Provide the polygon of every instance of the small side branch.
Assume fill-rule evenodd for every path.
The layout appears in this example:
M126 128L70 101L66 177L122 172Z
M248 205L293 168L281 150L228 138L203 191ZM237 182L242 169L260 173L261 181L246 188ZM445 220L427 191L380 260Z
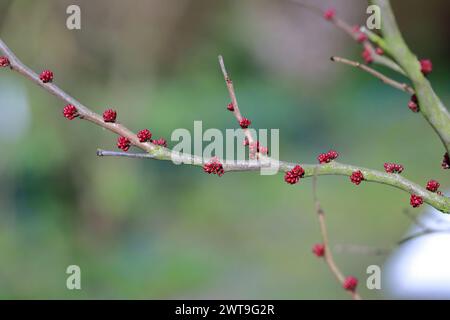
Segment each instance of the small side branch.
M328 233L326 223L325 214L317 195L317 170L314 170L313 177L312 185L313 195L315 206L316 211L318 218L323 244L325 248L324 256L323 256L326 263L331 272L335 277L342 287L346 279L335 262L333 255L330 249ZM361 297L356 290L349 291L353 299L357 300L361 300Z
M415 93L413 88L407 84L398 82L375 70L361 63L340 57L336 56L331 56L331 61L337 62L352 66L360 69L368 73L382 81L384 83L404 92L411 94L411 95Z
M243 117L240 111L233 83L227 71L225 66L223 57L220 54L218 57L220 67L223 74L224 78L234 110L233 113L238 122L240 122L243 118ZM251 131L247 129L243 129L244 133L250 144L251 144L255 141L254 140L250 132Z
M362 42L363 47L369 50L373 59L374 63L385 66L405 76L405 73L401 67L393 60L386 56L381 56L375 53L375 49L371 42L368 39ZM334 16L329 22L336 26L337 28L341 30L349 36L355 41L358 41L358 32L355 32L354 27L345 21L336 16ZM307 4L297 0L289 0L293 3L305 8L318 15L322 16L324 12L322 9L313 5ZM369 34L364 29L359 32L364 32L371 39Z

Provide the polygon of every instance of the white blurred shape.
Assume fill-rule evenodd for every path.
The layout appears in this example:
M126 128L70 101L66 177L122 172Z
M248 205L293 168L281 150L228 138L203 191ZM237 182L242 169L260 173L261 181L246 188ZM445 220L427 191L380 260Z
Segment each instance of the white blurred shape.
M398 248L387 261L384 267L384 287L389 297L401 299L450 299L450 232L438 232L429 234L410 240ZM419 219L421 224L430 228L440 230L450 230L450 215L444 214L432 208L426 211ZM407 235L416 233L422 230L419 226L413 226Z
M25 88L19 83L2 78L0 81L0 142L13 142L21 137L25 134L30 123L30 109Z

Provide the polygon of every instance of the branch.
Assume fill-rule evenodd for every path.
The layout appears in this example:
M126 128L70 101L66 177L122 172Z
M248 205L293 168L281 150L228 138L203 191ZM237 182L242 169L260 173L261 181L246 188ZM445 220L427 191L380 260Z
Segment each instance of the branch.
M447 109L433 90L430 83L424 75L422 74L420 64L416 56L410 50L403 38L396 22L389 0L371 0L373 4L377 5L381 8L382 24L382 32L385 44L389 49L390 54L400 65L412 82L420 105L420 112L433 128L440 138L448 152L450 152L450 114Z
M303 178L312 177L315 171L318 176L323 175L334 175L351 176L354 171L360 171L363 173L365 182L373 182L388 185L402 190L411 194L416 194L420 196L429 204L435 208L445 213L450 212L450 198L431 192L412 182L398 174L393 174L356 166L341 163L334 161L326 164L303 164L301 165L305 172ZM268 161L252 160L235 161L233 160L220 160L223 164L225 172L242 171L258 171L265 167L273 167L278 165L282 172L288 171L293 169L298 163L274 160L269 158ZM160 160L173 160L185 164L196 166L200 166L211 159L206 159L188 154L171 151L169 154L164 153L157 157L150 154L138 154L98 150L97 153L100 156L118 156L134 158L144 158Z
M163 148L154 145L150 143L141 143L135 133L134 133L123 125L119 123L113 123L105 122L102 116L92 111L58 87L52 83L44 83L40 80L38 75L21 62L0 38L0 50L9 60L11 69L21 74L50 93L66 103L74 105L77 109L80 119L86 120L111 131L121 136L128 138L132 144L139 148L152 154L157 154L159 150L163 150Z
M4 42L0 40L0 49L10 61L11 69L23 75L55 96L65 102L74 105L77 109L81 119L89 121L99 126L107 129L115 133L128 138L132 144L146 152L146 154L141 156L133 156L131 153L131 157L147 158L157 160L166 160L176 161L180 163L198 166L202 166L205 162L203 158L198 156L188 154L175 152L170 149L148 143L141 143L133 132L120 123L106 123L101 116L95 113L52 83L44 83L39 79L38 75L23 64L9 49ZM422 197L424 201L440 211L446 213L450 212L450 198L433 193L397 174L391 174L365 168L344 164L334 161L326 164L306 165L301 164L305 171L305 177L311 177L315 168L317 171L317 175L338 175L351 176L353 172L358 170L363 173L365 181L385 184ZM284 171L288 171L295 167L296 163L292 163L276 160L269 158L265 158L261 160L254 160L242 162L230 161L224 161L223 166L225 171L258 171L267 166L277 166ZM101 150L99 155L111 155L111 152L106 152ZM130 153L123 154L119 153L120 155L129 157Z
M324 254L324 259L328 266L330 270L340 284L344 286L345 277L336 264L334 260L333 255L330 249L329 242L328 232L326 227L325 214L323 208L322 208L317 196L317 170L314 170L312 185L313 195L316 211L318 217L323 243L325 249ZM351 290L353 291L349 291L353 299L357 300L361 300L360 296L355 290Z
M407 84L398 82L373 69L365 65L358 62L339 57L335 56L331 56L331 61L337 62L349 65L360 69L372 75L380 80L384 83L389 85L397 89L405 92L411 94L411 95L415 93L413 88L412 88Z
M370 41L366 40L362 43L365 49L370 51L374 63L387 67L405 76L405 73L402 69L396 62L389 58L385 56L378 55ZM358 41L358 32L355 32L353 27L349 24L343 20L336 16L334 16L329 22L333 23L337 28L343 31L353 39L353 40ZM318 7L295 0L290 0L291 2L296 4L309 10L320 16L323 16L324 11ZM371 40L370 36L364 29L359 32L366 33Z
M229 76L224 63L223 57L220 55L218 56L219 62L219 64L224 77L225 82L229 93L230 98L234 108L233 113L239 123L243 118L239 108L235 92L233 83L230 77ZM250 132L251 131L246 128L245 127L244 132L244 133L248 140L251 145L254 141L254 140Z

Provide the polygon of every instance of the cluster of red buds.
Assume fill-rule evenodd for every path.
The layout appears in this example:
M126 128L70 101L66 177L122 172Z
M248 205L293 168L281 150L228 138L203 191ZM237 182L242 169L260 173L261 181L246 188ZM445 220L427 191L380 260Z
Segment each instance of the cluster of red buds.
M339 156L338 152L334 151L335 150L331 150L326 153L319 154L319 155L317 158L320 164L328 163L335 159Z
M167 141L163 138L159 138L161 139L151 140L150 141L150 142L156 145L164 147L167 147Z
M346 290L351 291L355 291L356 288L358 284L358 279L352 276L347 276L349 277L346 277L343 283L343 288Z
M364 60L366 63L367 64L371 64L373 61L374 60L370 51L368 48L364 48L362 54L362 56Z
M63 113L64 117L70 120L72 120L78 117L78 112L75 106L71 104L67 104L63 109Z
M408 107L411 111L415 112L419 112L420 109L419 106L418 100L416 95L414 93L411 97L409 102L408 103Z
M324 18L329 21L334 19L334 18L336 14L336 10L334 8L330 8L326 10L323 15Z
M121 136L120 136L117 141L117 147L125 152L129 150L131 143L129 139L125 137Z
M422 197L418 195L412 194L410 198L410 205L415 208L421 206L423 203L423 199Z
M234 104L232 103L230 103L227 105L227 109L232 112L236 109L234 109Z
M142 129L144 130L140 130L137 134L137 136L140 142L145 142L150 141L151 137L152 137L152 133L147 129Z
M6 67L10 65L10 62L8 58L4 56L0 56L0 67Z
M368 40L368 39L367 35L363 32L359 32L357 36L357 42L362 43Z
M359 170L355 171L354 171L350 177L351 182L355 184L355 185L359 185L364 179L363 173Z
M434 192L438 191L439 187L440 187L440 183L438 181L434 180L430 180L427 182L426 189L432 192Z
M312 249L313 254L317 256L318 257L323 257L325 253L325 245L322 243L317 243L319 244L315 244Z
M39 77L42 82L44 83L48 83L53 81L53 76L54 76L52 71L48 70L43 70L45 71L42 71Z
M358 25L354 25L352 29L353 33L357 34L356 35L356 41L360 43L363 43L368 40L368 36L363 32L361 31L361 27Z
M224 171L223 166L217 158L212 158L208 163L204 164L203 168L204 172L208 173L209 174L217 174L220 178L224 173Z
M103 118L104 122L108 122L113 123L116 121L117 113L115 110L111 109L108 109L103 112Z
M403 173L401 172L405 169L404 168L401 164L391 163L384 163L384 167L386 172L389 173Z
M433 68L431 60L427 59L421 59L420 62L421 72L426 76L431 73Z
M303 168L299 165L297 165L291 170L286 172L284 178L285 182L289 184L295 184L299 182L300 178L301 178L304 176L305 172Z
M250 120L246 118L242 118L239 122L239 124L242 129L246 129L247 128L251 125L251 121Z
M384 55L384 50L382 48L378 47L375 49L376 54L380 55Z

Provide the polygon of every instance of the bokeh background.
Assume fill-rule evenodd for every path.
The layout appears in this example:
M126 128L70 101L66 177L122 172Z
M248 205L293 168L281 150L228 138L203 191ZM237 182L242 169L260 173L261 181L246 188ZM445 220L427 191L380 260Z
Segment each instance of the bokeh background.
M293 187L283 182L282 176L261 176L255 173L227 174L220 178L203 174L200 168L155 161L96 157L96 148L115 149L115 135L83 121L66 121L61 114L63 103L17 74L1 69L0 78L0 298L164 298L347 299L348 295L339 287L323 262L311 255L311 246L321 239L313 206L310 178ZM449 179L440 167L443 151L439 140L422 117L407 110L408 96L380 83L361 71L328 61L332 54L360 60L360 47L322 18L287 1L247 0L57 1L0 0L0 36L26 64L36 71L48 68L55 72L55 82L99 114L107 107L117 108L120 120L135 131L148 126L156 137L170 137L173 128L193 129L193 120L203 120L203 128L235 128L236 122L224 108L229 100L216 57L222 53L234 81L241 108L257 128L280 128L280 158L304 163L315 162L316 155L333 147L341 153L341 161L382 170L384 161L398 161L406 167L405 176L423 185L430 177L439 180L444 187L450 187ZM367 183L356 187L344 177L319 177L319 196L327 213L329 230L337 261L345 273L360 277L362 297L374 299L391 297L386 290L367 290L364 285L367 265L383 265L388 255L373 254L373 249L392 250L412 223L402 212L409 207L409 195L393 188ZM404 37L418 56L432 59L435 67L430 79L441 98L449 103L450 3L442 1L392 1ZM324 8L332 6L350 23L364 24L366 3L359 0L309 1ZM66 267L74 263L82 267L82 290L66 290ZM66 29L66 7L72 3L81 6L82 30L74 31Z

